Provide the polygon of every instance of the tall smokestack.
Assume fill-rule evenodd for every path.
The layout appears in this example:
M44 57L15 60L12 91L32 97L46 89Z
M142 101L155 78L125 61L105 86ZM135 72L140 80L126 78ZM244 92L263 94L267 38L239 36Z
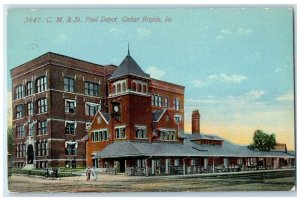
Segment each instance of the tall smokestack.
M196 133L200 134L200 115L199 110L194 110L192 113L192 134L196 134Z

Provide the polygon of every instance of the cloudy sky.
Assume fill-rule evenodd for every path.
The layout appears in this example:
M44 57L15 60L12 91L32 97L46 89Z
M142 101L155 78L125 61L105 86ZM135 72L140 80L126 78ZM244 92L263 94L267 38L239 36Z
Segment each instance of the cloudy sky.
M190 118L192 110L199 109L201 114L201 132L217 134L239 144L249 144L256 129L261 129L268 133L275 133L278 141L287 144L289 149L294 149L294 128L293 61L293 10L286 7L266 8L260 8L205 8L183 9L106 9L72 10L44 9L9 10L7 20L7 63L8 69L12 68L50 51L84 60L101 64L114 64L119 65L127 53L127 45L129 41L131 55L143 69L153 77L185 86L185 131L191 131ZM7 76L8 93L12 92L9 72ZM71 17L72 22L68 22L68 17ZM57 21L61 16L62 22Z

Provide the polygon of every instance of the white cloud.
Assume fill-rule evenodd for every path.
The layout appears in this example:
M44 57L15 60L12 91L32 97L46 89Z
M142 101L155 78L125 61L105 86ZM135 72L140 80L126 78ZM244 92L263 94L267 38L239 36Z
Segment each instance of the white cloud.
M237 30L237 31L239 34L248 35L252 33L253 31L253 30L249 28L239 27Z
M108 32L112 33L117 32L121 31L120 30L116 28L111 28Z
M146 73L150 74L152 78L159 79L160 79L164 76L165 72L165 71L158 68L159 67L150 66L146 69Z
M220 32L224 34L231 34L232 32L228 29L221 29Z
M190 82L196 87L199 88L201 88L205 86L205 82L204 82L200 80L194 80Z
M223 73L221 74L216 74L208 76L208 79L213 80L218 80L224 82L240 83L244 80L248 79L247 76L235 74L231 75L228 75Z
M138 28L137 31L138 36L141 38L145 38L149 37L152 32L150 29L140 28Z
M219 35L215 38L218 40L221 40L225 38L223 37L225 36Z
M248 79L248 77L244 75L232 74L234 75L228 75L224 73L220 73L222 74L217 74L209 75L206 79L200 80L193 80L191 81L192 85L193 85L198 88L204 88L202 87L208 86L214 83L215 82L223 82L230 83L239 84L243 81Z
M277 68L273 71L276 73L280 72L281 70L282 72L282 68Z
M257 99L261 98L262 95L265 94L265 91L261 90L252 90L244 94L245 96L245 98Z
M293 101L294 100L294 96L293 92L289 91L291 92L288 92L279 96L275 98L277 101Z

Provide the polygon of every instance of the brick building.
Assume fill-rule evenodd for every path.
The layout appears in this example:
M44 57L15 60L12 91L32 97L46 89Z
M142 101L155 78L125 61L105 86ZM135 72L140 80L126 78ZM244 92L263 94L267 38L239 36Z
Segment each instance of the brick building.
M80 60L49 52L26 63L12 69L11 71L13 95L12 102L14 139L14 165L17 167L31 166L39 168L63 166L76 168L74 167L86 166L86 157L85 142L82 138L86 135L87 130L95 114L99 109L103 111L107 111L107 97L106 82L116 68L114 65L104 66Z
M87 165L96 167L107 173L125 173L129 175L183 174L190 173L213 172L221 170L244 170L249 169L262 163L266 167L273 168L277 168L281 167L280 159L285 161L291 166L294 156L285 152L263 152L250 150L246 147L235 145L215 135L208 135L200 132L200 114L198 110L193 111L192 116L192 134L186 134L183 130L184 124L183 120L184 114L184 87L175 84L153 79L141 69L128 52L128 54L108 80L108 112L98 111L94 118L90 128L89 133L86 137L87 143Z
M295 157L285 151L267 152L252 151L244 147L233 144L217 136L201 133L200 124L200 115L198 110L193 111L192 118L192 133L188 134L183 131L184 125L184 91L186 87L151 78L142 69L130 55L129 50L127 55L118 67L113 65L104 66L49 52L11 70L13 93L13 99L12 106L13 110L14 148L14 166L19 167L39 168L54 167L66 167L73 168L89 166L94 166L109 173L124 172L131 175L181 174L206 172L241 167L246 170L263 161L266 166L276 168L286 165L291 165Z

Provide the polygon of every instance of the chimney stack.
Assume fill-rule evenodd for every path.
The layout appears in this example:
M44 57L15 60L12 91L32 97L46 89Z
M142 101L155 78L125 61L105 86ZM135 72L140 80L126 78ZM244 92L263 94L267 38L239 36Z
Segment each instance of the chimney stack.
M192 134L198 134L196 133L200 134L200 115L199 110L194 110L192 113Z

